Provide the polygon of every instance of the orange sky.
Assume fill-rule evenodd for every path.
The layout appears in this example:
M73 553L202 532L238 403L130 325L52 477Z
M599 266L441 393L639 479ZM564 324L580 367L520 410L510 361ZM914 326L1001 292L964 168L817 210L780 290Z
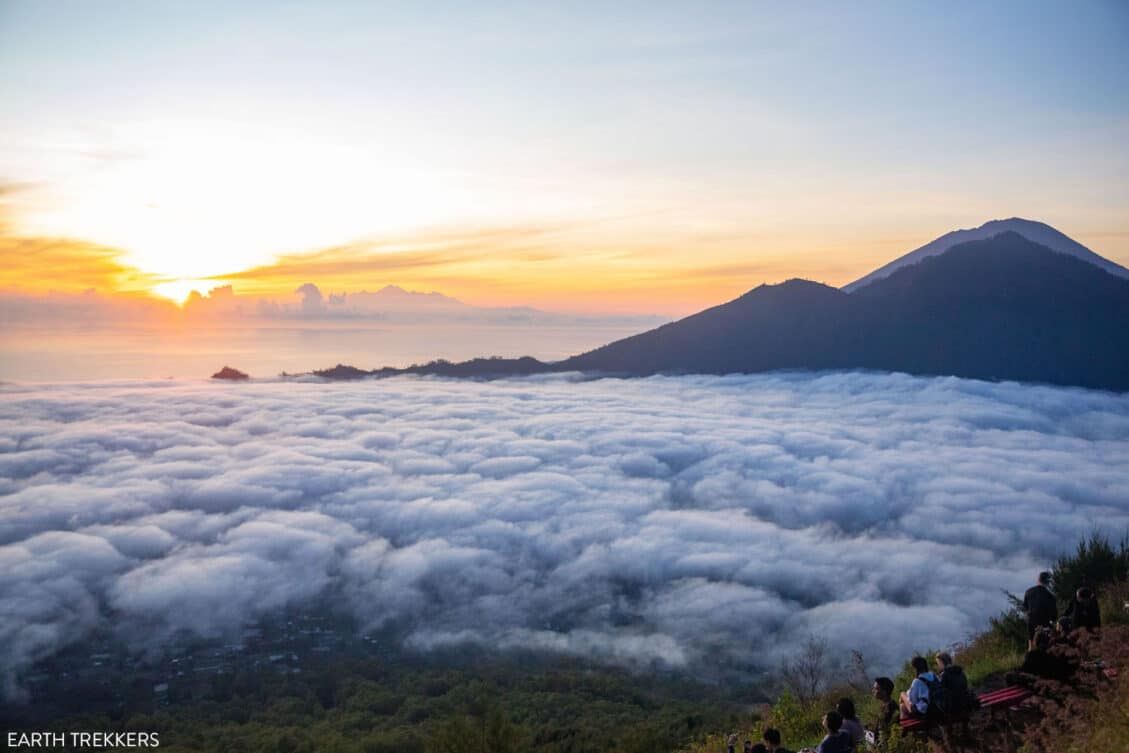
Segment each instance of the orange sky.
M632 222L433 231L355 243L307 252L278 255L269 263L239 268L218 267L213 275L185 280L134 266L125 251L81 240L25 236L0 227L1 289L38 293L77 293L92 289L104 294L138 296L161 294L181 299L191 288L204 292L222 284L231 284L240 295L289 296L299 285L312 281L327 293L374 290L391 283L422 292L436 290L471 304L489 306L523 305L568 312L686 314L728 300L759 284L799 276L841 286L950 228L869 239L835 228L809 232L811 240L797 240L796 234L701 232L663 240ZM1101 253L1109 247L1125 249L1128 240L1124 234L1074 233L1074 237ZM1126 254L1107 254L1116 260L1126 261Z
M1047 223L1113 261L1129 266L1129 105L1126 9L1116 2L1030 8L1022 3L857 7L852 4L723 4L708 14L681 3L573 4L491 8L489 3L454 4L441 14L382 3L66 4L5 2L0 17L0 289L179 296L229 282L238 294L283 296L308 281L331 293L394 285L446 294L479 306L522 305L570 312L684 314L730 299L759 284L799 276L840 286L953 229L1016 216Z

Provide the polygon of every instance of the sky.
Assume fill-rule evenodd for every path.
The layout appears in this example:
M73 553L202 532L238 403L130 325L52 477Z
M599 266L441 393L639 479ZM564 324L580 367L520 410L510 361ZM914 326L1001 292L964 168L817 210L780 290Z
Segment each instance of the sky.
M305 281L339 292L393 285L439 291L480 306L531 305L556 311L682 315L731 298L756 285L799 276L840 286L947 231L1015 215L1047 222L1106 257L1129 265L1129 6L1119 2L768 4L570 3L554 7L504 3L4 2L0 10L0 290L78 292L177 298L223 284L256 296L289 293Z

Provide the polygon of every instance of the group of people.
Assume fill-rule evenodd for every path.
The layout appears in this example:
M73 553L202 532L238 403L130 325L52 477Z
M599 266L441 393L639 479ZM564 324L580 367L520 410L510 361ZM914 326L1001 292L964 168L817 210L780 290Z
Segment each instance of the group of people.
M1092 589L1085 587L1077 589L1065 612L1059 617L1057 599L1050 589L1051 573L1045 572L1039 574L1037 583L1025 592L1023 606L1026 613L1029 644L1023 663L1017 672L1008 674L1009 683L1027 684L1034 680L1052 680L1066 684L1078 668L1077 663L1064 652L1051 651L1055 644L1068 644L1077 631L1095 631L1101 628L1101 616L1097 598Z
M955 664L950 653L942 652L935 657L935 666L932 670L924 657L916 656L911 661L915 676L908 688L894 700L895 684L888 676L874 679L872 694L879 703L879 712L871 727L865 728L857 717L853 700L844 697L821 719L826 737L814 748L805 748L799 753L853 753L863 748L864 742L876 743L887 738L894 724L903 719L961 718L978 705L962 668ZM1091 589L1084 587L1077 590L1063 615L1059 617L1057 599L1050 589L1052 573L1041 572L1036 585L1026 591L1022 605L1027 619L1029 649L1019 670L1021 674L1045 678L1062 679L1073 669L1049 650L1056 637L1062 639L1078 629L1099 629L1101 622L1097 598ZM743 753L792 753L782 745L780 730L766 728L761 742L744 741ZM732 734L728 741L728 753L736 753L737 734Z
M1058 613L1058 600L1050 588L1052 577L1051 572L1040 572L1037 583L1025 592L1022 607L1026 614L1029 641L1034 641L1038 630L1043 628L1063 634L1067 634L1077 629L1097 630L1101 627L1101 619L1098 601L1092 589L1085 586L1078 588L1061 618Z
M962 668L954 663L951 654L942 651L935 658L935 671L931 671L925 658L917 656L910 661L916 675L909 688L900 695L898 707L900 719L923 719L961 716L975 707L976 702Z
M937 673L930 672L925 658L915 657L912 663L918 674L907 691L900 694L901 704L894 699L895 683L888 677L876 677L870 691L879 703L879 713L868 728L859 720L853 699L845 697L840 699L833 710L828 711L821 720L825 736L815 748L804 748L799 753L854 753L863 749L866 742L876 743L887 738L893 725L905 716L926 715L930 710L930 694L933 683L940 683L947 672L952 687L961 689L962 693L968 694L968 686L960 667L953 664L952 658L947 652L937 655ZM762 735L763 742L744 741L743 753L792 753L783 746L779 730L767 727ZM728 753L736 753L737 734L728 738ZM941 691L933 687L932 691L934 699L941 697Z
M835 709L828 711L822 719L825 737L816 749L805 748L799 752L838 753L854 753L862 748L865 739L875 740L880 728L883 736L897 716L898 708L891 698L895 686L888 677L880 677L875 680L873 691L882 704L882 711L873 728L868 732L858 718L853 700L845 697L839 700ZM762 734L763 742L754 743L750 740L744 741L743 753L793 753L783 746L781 732L774 728L766 728ZM736 753L737 734L731 734L728 741L728 753Z

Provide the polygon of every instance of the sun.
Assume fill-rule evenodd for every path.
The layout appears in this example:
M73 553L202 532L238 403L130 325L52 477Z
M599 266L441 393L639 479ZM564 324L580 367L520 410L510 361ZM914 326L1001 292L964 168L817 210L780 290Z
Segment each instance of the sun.
M155 285L151 288L152 293L161 297L171 300L179 305L183 305L193 291L203 295L211 288L215 286L214 282L205 280L183 279L177 279Z

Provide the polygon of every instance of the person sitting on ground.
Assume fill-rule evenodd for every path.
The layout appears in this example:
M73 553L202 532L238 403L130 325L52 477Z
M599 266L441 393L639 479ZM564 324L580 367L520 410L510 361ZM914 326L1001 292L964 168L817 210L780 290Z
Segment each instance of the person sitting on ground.
M916 675L908 690L900 694L900 711L903 719L921 719L926 717L929 709L930 687L939 684L939 678L929 670L927 660L920 656L916 656L910 661Z
M766 728L762 735L767 753L792 753L781 744L781 735L780 731L774 728Z
M947 652L939 652L935 660L936 672L939 677L941 689L941 703L943 712L948 716L957 717L963 716L972 710L974 699L971 692L967 678L962 667L953 663L953 657Z
M830 710L823 716L822 723L827 735L816 748L816 753L853 753L854 747L849 736L841 731L842 717L836 710Z
M1064 616L1071 618L1074 629L1080 629L1095 630L1100 629L1101 625L1100 611L1098 602L1093 591L1087 587L1082 587L1077 590L1074 598L1068 606Z
M1039 574L1037 584L1026 591L1022 604L1022 609L1026 612L1029 640L1034 637L1036 629L1054 623L1058 617L1058 611L1056 598L1049 588L1052 577L1051 573L1043 571Z
M855 705L852 699L848 698L841 698L836 705L836 709L842 718L841 732L851 738L852 746L857 747L863 742L865 734L863 727L857 717L856 712Z
M1073 629L1073 621L1072 617L1064 615L1055 624L1052 639L1052 643L1058 643L1066 641ZM1033 647L1030 641L1029 642L1029 648Z
M879 711L872 728L876 741L884 740L888 736L888 731L899 717L899 707L893 696L895 685L889 677L884 676L876 678L872 687L872 694L879 704Z
M1005 679L1011 684L1031 685L1033 680L1038 679L1051 680L1062 683L1068 682L1075 669L1066 658L1051 650L1051 631L1047 628L1040 628L1036 633L1017 673L1008 673Z

